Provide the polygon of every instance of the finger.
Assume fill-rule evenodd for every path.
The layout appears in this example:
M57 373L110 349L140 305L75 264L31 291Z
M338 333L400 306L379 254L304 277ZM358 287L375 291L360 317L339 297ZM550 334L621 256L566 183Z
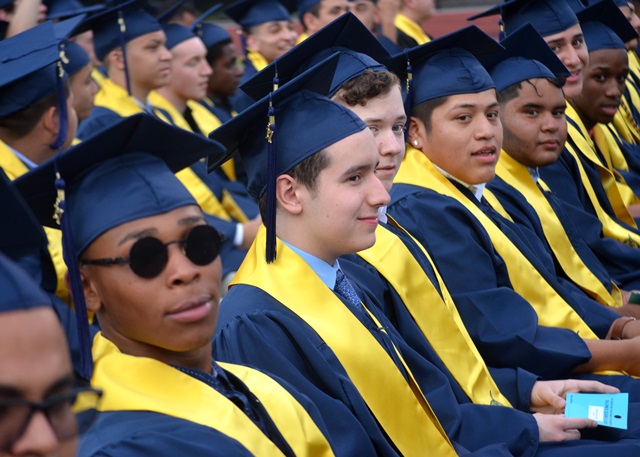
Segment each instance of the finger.
M564 430L562 441L571 440L578 440L582 437L579 431L575 429Z
M593 428L597 427L597 422L593 420L585 418L565 418L563 422L563 426L562 428L566 431L573 429L577 430L587 428Z
M620 392L618 388L604 384L600 382L596 381L576 381L576 385L577 391L582 392L612 393L616 393Z

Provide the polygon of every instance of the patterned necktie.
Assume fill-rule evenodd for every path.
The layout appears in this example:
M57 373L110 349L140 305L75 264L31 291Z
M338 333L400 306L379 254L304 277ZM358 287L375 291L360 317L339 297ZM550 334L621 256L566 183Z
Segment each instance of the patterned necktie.
M345 298L358 309L361 309L361 302L355 290L349 281L345 276L341 269L337 269L336 274L336 281L334 289L340 295Z

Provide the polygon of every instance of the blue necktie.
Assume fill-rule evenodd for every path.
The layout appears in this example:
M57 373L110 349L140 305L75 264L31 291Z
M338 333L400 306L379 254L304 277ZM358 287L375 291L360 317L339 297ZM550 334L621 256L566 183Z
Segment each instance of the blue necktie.
M355 290L349 281L345 276L341 269L337 269L336 274L336 281L334 289L340 295L345 298L358 309L361 309L361 303L360 299Z

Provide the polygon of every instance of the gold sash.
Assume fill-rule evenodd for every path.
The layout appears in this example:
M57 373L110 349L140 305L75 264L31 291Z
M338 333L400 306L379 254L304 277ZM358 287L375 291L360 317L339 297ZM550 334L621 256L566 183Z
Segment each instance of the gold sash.
M628 212L627 207L630 199L629 192L633 193L621 177L617 178L609 167L609 161L605 154L605 159L608 163L603 164L596 154L595 146L582 122L576 112L570 104L568 104L566 113L567 117L573 120L578 125L578 129L570 122L568 122L568 135L578 148L576 152L567 141L566 147L574 156L577 162L579 159L578 153L597 166L600 179L609 201L617 218L631 226L636 227L635 221ZM592 202L594 206L597 204Z
M584 263L574 248L554 210L525 167L510 156L506 152L502 151L496 170L498 176L520 193L538 214L546 239L553 251L562 269L573 282L589 295L602 304L613 307L618 307L622 305L622 298L619 290L616 285L612 283L613 296ZM491 197L496 198L489 190L485 189L484 197L493 205Z
M264 69L268 64L266 58L261 54L253 50L247 49L247 58L252 64L256 70L258 72Z
M259 230L255 240L232 283L253 285L263 290L299 316L304 321L311 326L333 351L389 438L405 457L423 456L427 449L434 455L455 457L456 453L440 423L420 390L409 368L404 364L411 382L405 379L390 356L371 334L340 300L319 278L303 259L277 239L277 259L269 265L265 261L266 232L263 225ZM380 327L373 316L369 313L374 322ZM373 363L375 374L371 372Z
M633 117L631 106L640 107L640 96L632 75L630 74L625 82L628 94L624 94L621 98L621 105L613 120L613 124L618 133L622 136L625 141L634 144L640 144L640 129ZM636 53L633 49L628 51L630 72L636 75L640 75L640 62Z
M422 152L408 145L405 158L395 180L395 184L408 184L431 189L441 194L454 198L466 207L482 225L490 236L494 247L506 264L513 289L527 300L536 311L538 316L539 324L543 326L564 328L572 330L580 334L582 338L599 339L596 335L571 307L551 286L540 273L498 227L471 201L461 192L439 171L435 167Z
M429 342L460 386L474 403L479 404L511 406L509 401L502 395L465 327L454 303L444 283L430 257L419 242L414 240L430 263L440 286L442 297L438 292L417 261L400 238L380 224L376 230L376 242L373 247L357 254L377 269L394 288ZM389 218L390 223L403 230L396 222Z
M149 93L148 99L150 104L155 107L162 109L168 113L170 117L167 122L192 133L193 130L185 119L182 113L178 111L173 104L157 91L154 90Z
M150 358L129 356L121 353L116 346L99 333L94 339L93 352L95 367L91 382L93 387L103 389L104 394L98 407L98 411L151 411L182 419L215 429L239 442L255 456L283 456L282 452L264 434L232 401L204 383L166 364ZM304 409L284 388L268 376L247 367L228 364L219 364L225 369L239 377L260 400L285 439L297 455L308 456L333 456L330 445Z
M126 90L107 78L104 81L100 89L96 94L94 102L95 106L100 106L108 109L116 113L122 117L128 117L140 113L145 112L143 108L138 105L132 96L129 96ZM158 111L154 111L157 117L166 122L171 123L169 119L167 119L165 115Z
M65 283L64 279L67 272L67 267L63 259L62 244L62 232L58 229L47 227L43 227L48 240L48 250L52 260L56 274L57 281L55 295L66 303L71 303L71 298ZM10 180L14 180L28 172L28 168L13 152L4 142L0 141L0 166Z
M405 15L398 13L395 18L395 24L396 28L403 32L417 42L417 45L421 45L431 41L431 39L424 31L420 25L414 22L405 16Z
M91 77L97 85L99 89L103 86L104 82L107 78L107 77L96 68L93 68L91 72Z

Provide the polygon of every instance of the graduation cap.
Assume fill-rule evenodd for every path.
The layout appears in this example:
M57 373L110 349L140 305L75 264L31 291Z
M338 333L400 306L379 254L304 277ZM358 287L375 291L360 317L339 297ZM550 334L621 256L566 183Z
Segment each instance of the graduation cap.
M634 39L638 38L638 33L620 10L618 6L611 0L603 0L589 6L577 14L580 21L586 44L590 52L602 49L626 49L625 43Z
M0 211L11 223L0 224L0 252L10 258L24 269L46 290L54 292L57 284L56 273L48 251L48 240L42 227L20 194L15 188L4 172L0 168Z
M0 294L0 316L6 312L10 312L21 311L41 307L52 307L51 299L47 295L38 285L32 277L20 267L0 252L0 290L2 290L2 294Z
M276 0L240 0L224 8L225 13L245 30L249 29L267 22L278 21L291 21L290 11L280 2Z
M386 63L389 69L398 74L406 74L408 88L406 109L409 114L411 107L435 98L467 93L478 93L495 87L494 82L478 59L501 53L505 49L492 38L473 24L463 29L399 53Z
M335 74L331 75L331 83L328 91L325 95L332 96L342 84L355 77L361 75L366 69L383 70L387 68L379 62L390 59L390 54L371 33L352 13L348 12L321 29L277 59L240 86L241 90L255 100L262 98L276 86L280 84L284 84L299 74L337 52L340 55Z
M313 8L317 5L321 3L322 0L298 0L298 14L301 21L302 17Z
M169 24L163 24L162 26L164 31L166 35L166 47L170 50L179 44L192 38L196 38L197 37L190 28L177 24L171 23Z
M83 13L70 17L65 20L58 21L54 25L54 32L56 37L60 42L60 54L63 67L67 75L71 76L75 74L90 63L90 58L84 49L76 43L67 39L69 36L74 36L81 27L87 15Z
M3 8L9 5L13 4L14 0L0 0L0 8Z
M162 25L170 23L176 13L188 0L179 0L176 2L156 17L157 21Z
M528 24L511 34L500 43L506 48L503 53L481 60L495 83L498 92L514 84L527 80L537 78L566 78L571 74L532 25Z
M544 37L558 33L578 24L578 18L568 3L564 0L510 0L499 4L483 12L468 18L469 20L496 15L500 15L500 36L501 40L510 33L518 29L527 23L533 25L540 35Z
M91 376L89 330L77 258L96 238L106 231L129 221L164 213L186 205L196 205L196 201L173 174L207 155L221 155L225 150L218 143L172 126L143 113L125 119L74 147L57 155L16 180L15 185L43 225L62 228L64 260L67 265L79 328L78 332L83 350L81 373L85 377Z
M227 155L208 159L209 170L214 169L236 153L240 154L247 173L249 193L258 201L266 192L267 205L264 223L267 230L266 260L271 263L276 257L275 246L275 182L278 176L286 172L310 156L343 139L367 128L363 121L350 110L320 94L326 92L330 75L334 72L338 58L336 54L326 59L252 105L211 133L210 138L219 141L227 148Z
M28 107L54 93L58 95L58 107L60 114L60 125L58 136L50 146L54 150L59 149L65 143L68 123L67 106L67 100L64 83L66 75L62 66L62 61L65 57L60 48L60 40L56 36L65 36L76 27L81 18L75 18L56 24L56 31L50 20L44 23L4 40L0 41L0 53L3 57L0 61L0 117L7 117Z
M211 15L222 8L223 4L216 4L210 8L194 21L191 28L194 33L202 39L207 49L212 47L218 44L232 39L230 34L223 28L215 24L203 22Z
M88 14L95 13L105 8L104 4L99 4L88 6L83 5L79 0L50 0L44 3L47 5L47 19L51 20L58 19L64 19L79 15L80 14Z

